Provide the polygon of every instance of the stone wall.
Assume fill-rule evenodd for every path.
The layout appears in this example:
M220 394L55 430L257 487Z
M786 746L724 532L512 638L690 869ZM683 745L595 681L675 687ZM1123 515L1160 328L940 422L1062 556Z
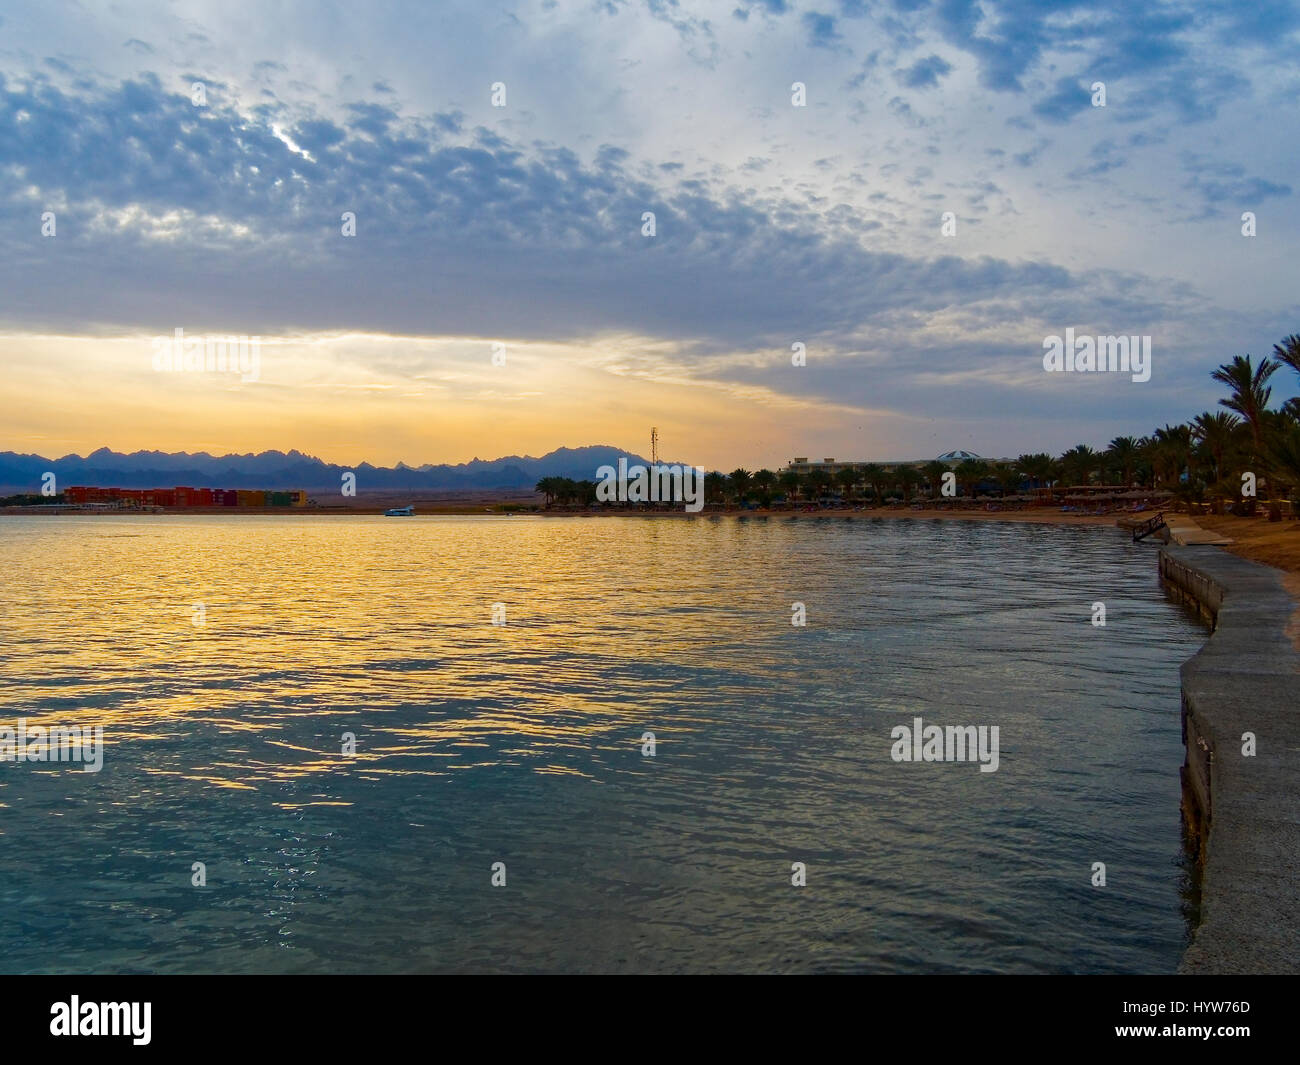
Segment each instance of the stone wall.
M1215 629L1203 648L1181 668L1183 735L1187 753L1183 769L1184 811L1201 849L1201 918L1179 970L1186 973L1300 973L1300 658L1284 632L1296 604L1282 586L1279 572L1209 547L1164 546L1160 551L1160 577L1200 610ZM1253 736L1254 755L1245 753Z

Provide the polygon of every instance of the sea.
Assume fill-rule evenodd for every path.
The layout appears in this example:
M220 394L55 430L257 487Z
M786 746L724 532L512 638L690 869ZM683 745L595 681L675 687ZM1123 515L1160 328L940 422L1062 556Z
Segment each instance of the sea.
M11 973L235 973L548 972L1167 973L1175 970L1195 915L1195 886L1180 819L1180 668L1207 632L1160 590L1153 548L1106 527L805 515L761 517L57 515L0 519L0 749L7 729L102 729L101 765L14 757L0 766L0 970ZM998 761L902 759L898 727L996 727Z

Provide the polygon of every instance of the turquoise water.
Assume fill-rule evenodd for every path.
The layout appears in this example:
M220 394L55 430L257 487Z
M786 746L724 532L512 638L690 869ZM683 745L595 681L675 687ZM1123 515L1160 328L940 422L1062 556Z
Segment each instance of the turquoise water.
M67 517L0 520L0 724L103 725L104 769L0 762L0 966L6 972L771 971L950 972L1172 972L1185 944L1187 879L1179 831L1179 668L1205 633L1160 593L1153 550L1112 529L903 520L765 519L254 517ZM892 761L890 728L918 716L927 723L999 726L1000 766ZM1094 601L1107 604L1106 627L1090 624ZM1091 886L1093 862L1106 863L1106 887ZM792 603L804 603L807 626L792 626ZM794 862L805 864L807 886L791 885ZM205 863L206 886L193 886L193 862ZM643 733L654 732L655 757L643 755Z

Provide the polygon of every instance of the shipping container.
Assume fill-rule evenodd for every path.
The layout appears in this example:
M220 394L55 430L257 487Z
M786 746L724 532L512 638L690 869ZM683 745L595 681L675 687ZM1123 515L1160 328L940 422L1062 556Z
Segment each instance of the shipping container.
M90 486L69 486L63 490L64 499L70 504L113 504L130 507L152 506L165 507L231 507L240 506L263 507L305 507L308 502L307 492L300 490L274 491L195 488L188 486L178 486L174 488L136 489Z

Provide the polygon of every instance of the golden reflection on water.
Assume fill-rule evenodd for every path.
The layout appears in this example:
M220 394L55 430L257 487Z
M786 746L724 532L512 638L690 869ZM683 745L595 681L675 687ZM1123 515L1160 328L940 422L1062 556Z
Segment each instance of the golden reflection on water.
M886 566L898 592L926 579L924 558L910 560L859 550L818 551L816 523L438 518L399 523L379 518L66 517L0 525L0 562L25 577L3 608L9 646L2 663L3 711L35 725L100 724L108 746L177 742L200 732L222 758L183 766L167 753L145 771L227 788L335 773L440 775L501 760L531 761L535 772L597 776L564 753L623 750L640 725L668 709L678 736L709 723L701 683L730 686L714 694L761 701L798 663L800 642L832 625L858 629L874 571ZM790 626L794 600L809 600L810 629ZM355 756L339 755L344 730L358 735ZM506 624L491 624L495 603L505 605ZM719 671L713 678L689 677L693 668ZM619 675L607 697L601 674ZM753 729L781 728L781 722L761 721ZM204 624L192 623L199 603Z
M5 610L12 641L3 666L6 711L25 714L30 725L101 724L108 744L166 741L203 727L236 747L250 739L277 757L194 767L188 779L230 787L341 770L447 773L472 761L481 737L517 736L522 746L589 746L642 712L588 690L603 658L696 656L717 638L727 614L688 612L701 590L664 568L652 575L653 556L634 563L641 575L630 582L618 558L624 535L591 525L576 539L565 524L544 521L452 519L399 523L370 519L141 518L60 519L0 540L8 564L29 574ZM276 735L292 719L322 720L343 710L366 718L366 736L351 762L341 762L337 741L311 743ZM437 707L481 701L472 717L450 715L419 723L385 724L384 714L403 706ZM440 768L385 770L384 764L401 755L431 757ZM646 629L658 600L670 607L673 624ZM506 625L490 624L495 603L505 604ZM580 772L572 765L547 763L538 772ZM202 604L203 625L194 625L195 604ZM148 771L164 776L178 771L156 766ZM583 664L561 664L576 653Z
M0 765L0 831L14 860L7 871L20 896L49 891L52 928L69 912L116 915L93 954L66 931L60 957L110 965L199 964L220 944L221 969L486 967L493 968L934 968L1050 969L1067 956L1103 968L1158 969L1176 955L1178 664L1203 638L1161 599L1147 554L1106 530L926 522L352 517L77 517L0 519L0 572L17 575L0 600L0 723L104 726L104 773L87 776L55 765ZM1003 763L997 774L892 764L888 729L902 715L1002 725ZM1122 912L1101 912L1060 885L1079 854L1119 847L1130 870ZM210 857L223 886L220 905L176 891L193 855ZM487 858L508 853L522 884L553 884L506 896L480 896ZM788 887L790 857L808 858L815 877L797 899ZM105 863L106 895L86 885L78 854ZM1088 604L1107 599L1108 629L1088 626ZM503 909L523 931L500 947ZM791 626L792 603L806 604L808 626ZM657 757L641 756L643 732L656 734Z

